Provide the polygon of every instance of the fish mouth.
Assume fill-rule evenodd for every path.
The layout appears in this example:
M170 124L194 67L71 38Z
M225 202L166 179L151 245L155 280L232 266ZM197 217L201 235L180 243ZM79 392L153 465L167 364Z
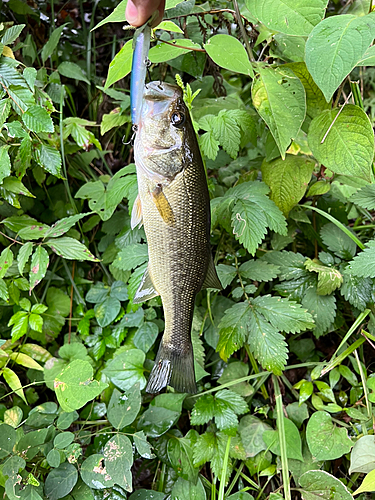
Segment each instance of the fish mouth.
M178 86L169 84L170 83L153 81L149 83L145 86L143 98L147 101L157 101L172 100L176 95L176 93L181 93L181 89Z

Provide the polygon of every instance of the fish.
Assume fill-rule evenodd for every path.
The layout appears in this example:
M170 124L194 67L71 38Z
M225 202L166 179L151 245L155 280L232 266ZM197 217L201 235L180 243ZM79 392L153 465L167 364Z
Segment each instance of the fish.
M134 49L132 61L131 78L130 92L131 106L131 117L133 125L137 127L139 122L142 106L143 92L145 84L148 56L150 45L151 29L150 25L146 23L146 24L136 31L133 44L134 45Z
M138 196L133 207L131 219L132 229L143 224L148 244L148 265L132 303L139 303L160 295L164 311L165 327L153 368L150 374L146 391L154 394L169 385L179 392L193 393L197 391L195 376L191 329L196 295L203 288L222 288L216 272L210 246L210 201L205 170L191 118L180 87L168 83L152 82L145 87L142 110L134 145L134 152L138 183Z

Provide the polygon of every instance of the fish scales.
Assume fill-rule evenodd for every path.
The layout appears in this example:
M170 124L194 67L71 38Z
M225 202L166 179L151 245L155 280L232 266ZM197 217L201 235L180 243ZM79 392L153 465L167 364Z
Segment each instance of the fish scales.
M141 214L148 243L149 260L148 269L135 298L135 302L157 295L161 296L165 318L165 330L147 388L148 392L157 392L168 384L183 392L196 392L191 332L195 297L205 282L209 269L213 270L210 286L220 287L213 265L209 242L210 236L210 203L205 172L196 137L188 111L182 99L181 90L177 87L153 82L148 85L149 93L145 95L145 103L135 145L139 197L138 218L133 219L133 225L139 222ZM181 125L176 123L176 116L183 120Z

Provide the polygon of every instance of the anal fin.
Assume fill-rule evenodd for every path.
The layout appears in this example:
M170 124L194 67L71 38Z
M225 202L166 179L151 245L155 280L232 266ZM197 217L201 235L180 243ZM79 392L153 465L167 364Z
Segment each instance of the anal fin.
M164 222L169 225L173 225L175 221L174 215L171 207L164 193L161 185L157 185L151 194L154 203L155 203L156 207Z
M215 267L213 259L211 254L210 252L210 256L209 263L205 279L204 280L202 287L202 289L211 288L222 290L222 285L218 277Z
M132 209L131 220L131 228L133 229L139 225L139 227L141 227L143 223L142 207L140 197L138 193L136 200L135 198L134 204Z
M140 303L155 297L159 295L154 286L147 266L147 268L143 276L140 284L137 290L133 300L133 304Z

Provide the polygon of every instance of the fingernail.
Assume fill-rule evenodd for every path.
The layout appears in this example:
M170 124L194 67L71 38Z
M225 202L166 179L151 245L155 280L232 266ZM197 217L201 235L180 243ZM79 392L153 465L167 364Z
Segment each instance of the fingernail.
M129 24L136 24L138 17L138 11L136 7L132 1L130 0L129 0L127 4L126 11L126 18Z

